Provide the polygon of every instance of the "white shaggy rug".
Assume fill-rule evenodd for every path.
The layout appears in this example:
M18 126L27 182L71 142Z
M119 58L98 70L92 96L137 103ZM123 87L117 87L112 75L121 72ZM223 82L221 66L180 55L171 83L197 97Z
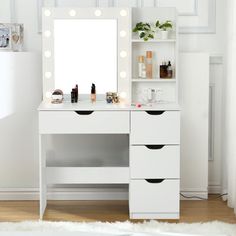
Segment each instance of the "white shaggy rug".
M12 231L10 232L17 231L52 232L75 232L75 231L95 233L114 234L120 235L125 234L130 234L128 235L137 234L150 234L158 236L158 234L163 233L181 233L181 236L186 234L186 236L189 234L197 235L212 236L236 236L236 224L229 224L217 221L205 223L170 223L160 222L152 220L142 223L121 222L111 223L104 223L100 222L86 223L62 222L33 221L29 221L17 223L5 223L7 222L0 223L0 236L2 231Z

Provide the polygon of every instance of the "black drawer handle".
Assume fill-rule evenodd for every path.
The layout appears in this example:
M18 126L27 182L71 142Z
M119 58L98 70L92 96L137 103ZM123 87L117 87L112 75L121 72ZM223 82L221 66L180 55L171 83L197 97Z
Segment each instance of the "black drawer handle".
M162 149L165 145L144 145L149 149L154 150L158 149Z
M93 113L95 111L75 111L77 114L82 115L89 115Z
M146 111L146 113L148 113L150 115L161 115L166 111Z
M144 179L149 183L161 183L166 179Z

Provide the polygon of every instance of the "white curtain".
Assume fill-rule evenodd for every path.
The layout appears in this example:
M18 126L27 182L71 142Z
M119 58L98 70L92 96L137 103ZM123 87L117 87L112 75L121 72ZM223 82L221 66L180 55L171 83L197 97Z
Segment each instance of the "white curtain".
M233 208L236 215L236 0L227 0L227 20L226 24L227 28L226 58L225 62L226 68L225 78L224 97L225 110L224 115L224 125L223 123L224 131L222 139L224 145L222 154L223 158L226 162L224 175L227 183L228 198L228 206Z

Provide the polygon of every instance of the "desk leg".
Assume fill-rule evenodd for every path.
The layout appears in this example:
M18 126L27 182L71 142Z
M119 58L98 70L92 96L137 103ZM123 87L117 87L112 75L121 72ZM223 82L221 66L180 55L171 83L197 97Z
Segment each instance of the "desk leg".
M40 187L40 200L39 205L40 219L43 219L43 216L46 208L47 202L47 192L46 173L46 154L45 143L45 139L44 135L39 134L39 167Z

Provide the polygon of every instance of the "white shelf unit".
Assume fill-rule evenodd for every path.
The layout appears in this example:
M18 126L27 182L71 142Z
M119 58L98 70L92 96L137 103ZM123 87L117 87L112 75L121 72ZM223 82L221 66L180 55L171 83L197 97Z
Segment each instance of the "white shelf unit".
M167 40L159 39L153 39L146 41L145 41L142 39L134 39L134 38L130 41L133 43L175 43L176 41L176 39L165 39Z
M130 218L135 219L179 219L179 210L180 160L180 111L155 111L151 112L145 111L131 111L130 158L130 174L129 196ZM153 24L158 20L162 21L171 20L174 24L173 32L168 40L153 39L155 40L145 41L139 39L135 39L136 35L132 35L131 43L132 57L132 103L136 102L145 103L145 93L149 88L155 89L161 93L161 101L174 103L178 103L178 39L177 14L175 8L132 8L132 28L139 22L149 23ZM146 56L146 51L153 51L153 79L138 79L138 56ZM159 68L163 61L170 61L174 70L173 79L160 79Z
M166 82L175 83L176 81L176 79L175 78L167 79L154 78L152 79L132 79L132 82L137 83L141 82L146 83L168 83Z
M131 39L132 61L132 81L132 103L138 103L136 102L144 103L143 99L143 95L147 89L152 88L156 89L161 92L161 100L168 102L178 103L178 39L177 14L175 8L132 8L132 28L134 28L137 22L145 22L153 24L158 20L162 21L171 20L173 23L173 29L170 33L169 39L162 40L159 35L155 35L155 38L147 41L138 38L137 33L132 33ZM138 79L138 56L146 56L146 51L153 51L153 79ZM164 60L166 62L171 61L173 69L173 78L169 79L160 79L160 66Z

